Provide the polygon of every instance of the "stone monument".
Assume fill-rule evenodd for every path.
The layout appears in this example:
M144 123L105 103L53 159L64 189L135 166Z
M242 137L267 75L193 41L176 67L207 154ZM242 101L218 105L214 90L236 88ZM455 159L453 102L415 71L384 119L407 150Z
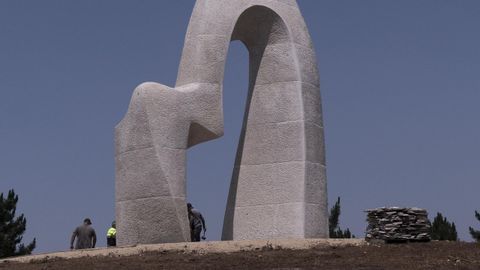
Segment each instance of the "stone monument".
M222 88L227 51L232 40L240 40L248 49L250 62L248 98L225 215L223 234L223 240L283 238L328 238L328 223L324 143L318 72L315 53L306 25L295 0L197 0L192 15L187 33L175 88L151 82L142 84L135 89L126 116L115 128L116 188L116 215L118 234L117 245L123 245L188 241L190 237L187 217L185 171L187 149L197 144L220 137L223 133Z

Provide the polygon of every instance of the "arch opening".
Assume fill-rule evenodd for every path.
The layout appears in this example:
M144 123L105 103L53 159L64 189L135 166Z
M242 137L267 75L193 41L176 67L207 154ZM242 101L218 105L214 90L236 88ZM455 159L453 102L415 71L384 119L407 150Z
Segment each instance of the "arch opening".
M187 152L187 200L201 211L206 220L208 230L207 235L207 240L220 240L221 238L225 209L232 172L239 140L241 134L248 91L248 52L246 47L241 41L232 41L228 51L225 69L223 98L224 110L224 126L225 132L224 137L191 147ZM208 152L208 157L204 156Z

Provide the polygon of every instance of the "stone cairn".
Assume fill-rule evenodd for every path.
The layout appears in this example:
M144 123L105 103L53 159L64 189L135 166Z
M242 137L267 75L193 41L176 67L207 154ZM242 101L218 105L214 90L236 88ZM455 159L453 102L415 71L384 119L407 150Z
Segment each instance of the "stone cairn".
M429 232L431 227L427 211L419 208L381 207L383 208L370 209L366 210L368 226L366 232L366 240L382 240L386 242L430 241L430 236Z

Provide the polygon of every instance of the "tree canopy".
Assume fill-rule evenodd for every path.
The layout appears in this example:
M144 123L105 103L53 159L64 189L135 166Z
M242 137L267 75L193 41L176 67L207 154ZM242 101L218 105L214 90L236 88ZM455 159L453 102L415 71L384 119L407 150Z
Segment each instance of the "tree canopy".
M440 213L437 213L437 216L435 217L431 227L431 236L432 240L439 240L444 241L442 240L457 241L458 237L455 224L454 222L449 222L446 217L442 217L444 216Z
M5 199L3 192L0 195L0 258L24 255L31 254L36 245L36 239L27 245L21 243L23 237L22 236L26 229L26 219L23 214L15 218L16 212L16 206L18 201L18 197L12 188Z
M351 233L347 227L347 229L343 231L339 226L339 217L341 213L340 201L340 197L339 196L334 206L331 208L329 218L329 237L332 238L354 238L355 236L351 234Z
M469 227L469 231L472 237L473 238L478 242L480 242L480 232L479 230L475 230L471 227ZM476 211L475 212L475 216L478 221L480 221L480 213Z

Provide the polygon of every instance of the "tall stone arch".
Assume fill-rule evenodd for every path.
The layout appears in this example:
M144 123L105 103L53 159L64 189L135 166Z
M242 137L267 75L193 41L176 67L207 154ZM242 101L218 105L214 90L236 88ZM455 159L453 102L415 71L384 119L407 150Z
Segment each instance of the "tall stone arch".
M223 136L223 114L222 93L225 62L231 40L241 40L248 49L250 61L248 98L224 220L223 239L307 238L328 238L328 225L324 142L318 71L314 49L305 23L295 0L197 0L187 32L176 85L174 88L155 83L143 83L135 89L127 113L115 130L116 152L116 214L119 245L144 243L179 242L190 240L186 204L185 165L186 151L189 147Z

